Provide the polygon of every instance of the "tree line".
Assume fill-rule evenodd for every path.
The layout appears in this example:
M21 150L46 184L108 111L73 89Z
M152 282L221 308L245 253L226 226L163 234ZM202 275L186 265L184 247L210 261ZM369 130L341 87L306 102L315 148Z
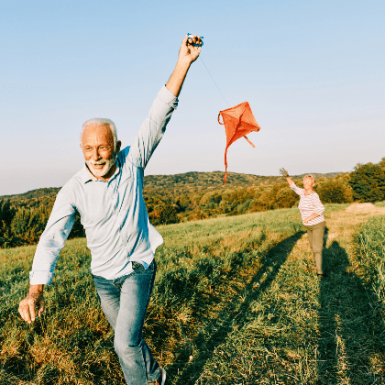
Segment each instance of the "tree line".
M151 223L155 225L175 223L221 216L229 216L283 208L290 208L298 204L299 198L289 187L282 177L259 177L232 173L233 183L224 185L219 183L219 172L211 173L189 173L164 177L167 183L162 183L162 176L151 176L145 178L144 196ZM0 201L0 247L5 248L37 243L46 225L55 200L58 189L45 189L45 192L41 190L37 193L30 192L19 196L3 197ZM315 189L323 203L331 203L372 202L385 200L385 157L377 164L358 164L352 172L340 174L328 178L324 176L317 178ZM69 238L85 236L78 214ZM293 177L298 187L303 187L302 177ZM267 181L274 182L266 186ZM187 184L191 178L193 183Z

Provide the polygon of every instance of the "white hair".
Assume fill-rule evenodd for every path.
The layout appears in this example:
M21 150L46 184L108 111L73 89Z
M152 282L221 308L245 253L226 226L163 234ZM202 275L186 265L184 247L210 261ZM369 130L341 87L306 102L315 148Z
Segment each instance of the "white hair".
M99 118L95 117L97 118L92 118L83 123L82 127L82 131L80 137L80 138L82 142L83 135L86 127L91 124L95 123L99 125L108 125L111 131L113 137L114 147L114 151L115 149L116 151L118 138L117 131L115 124L112 120L105 118Z
M306 178L311 177L312 178L314 183L315 183L315 178L313 174L308 174L304 176L303 181L304 182Z

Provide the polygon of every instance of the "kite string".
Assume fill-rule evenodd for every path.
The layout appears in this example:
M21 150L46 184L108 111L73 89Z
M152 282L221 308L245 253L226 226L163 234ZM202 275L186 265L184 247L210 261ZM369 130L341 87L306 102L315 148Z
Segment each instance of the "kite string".
M223 94L220 90L214 79L206 66L201 56L200 55L200 60L201 58L202 63L207 71L213 82L221 95L227 104L228 105L230 105L228 101L226 99Z

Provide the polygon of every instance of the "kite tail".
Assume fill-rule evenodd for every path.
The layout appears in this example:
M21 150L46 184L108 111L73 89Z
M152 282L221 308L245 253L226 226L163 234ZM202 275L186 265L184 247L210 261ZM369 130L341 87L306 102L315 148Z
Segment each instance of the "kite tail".
M227 149L226 147L224 159L225 165L225 173L223 182L226 183L227 177L227 166L228 168L227 159Z

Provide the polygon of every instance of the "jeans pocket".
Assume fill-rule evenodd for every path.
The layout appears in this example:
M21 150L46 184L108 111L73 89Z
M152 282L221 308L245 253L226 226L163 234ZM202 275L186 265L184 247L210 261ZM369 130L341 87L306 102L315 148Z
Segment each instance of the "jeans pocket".
M135 272L142 272L146 270L144 266L140 263L135 261L132 261L132 267Z

